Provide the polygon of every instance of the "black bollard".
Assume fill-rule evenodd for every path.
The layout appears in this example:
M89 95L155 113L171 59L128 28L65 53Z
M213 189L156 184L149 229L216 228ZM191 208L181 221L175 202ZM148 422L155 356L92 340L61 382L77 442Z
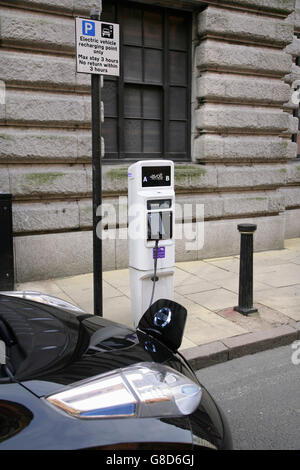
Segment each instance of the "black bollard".
M238 229L241 234L240 257L239 289L239 305L233 309L244 315L257 312L258 310L253 307L253 235L257 227L255 224L239 224Z

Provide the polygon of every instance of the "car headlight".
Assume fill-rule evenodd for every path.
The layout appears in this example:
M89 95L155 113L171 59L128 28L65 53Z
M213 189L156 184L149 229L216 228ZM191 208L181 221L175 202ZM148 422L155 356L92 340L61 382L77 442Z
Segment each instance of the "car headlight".
M62 309L69 310L80 313L86 313L78 307L66 301L53 296L52 296L38 292L32 291L10 291L8 292L1 292L1 294L33 301L60 308Z
M78 418L116 418L127 417L136 418L178 416L188 415L194 412L200 402L202 394L200 386L185 376L164 365L146 362L142 362L129 367L124 368L83 381L77 383L58 393L46 397L47 402Z

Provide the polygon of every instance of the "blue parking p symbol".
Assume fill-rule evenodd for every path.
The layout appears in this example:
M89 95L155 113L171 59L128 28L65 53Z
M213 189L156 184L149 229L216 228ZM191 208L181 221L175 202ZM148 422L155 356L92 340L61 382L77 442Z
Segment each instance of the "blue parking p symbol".
M83 35L91 36L95 36L95 23L90 21L82 21L82 31Z

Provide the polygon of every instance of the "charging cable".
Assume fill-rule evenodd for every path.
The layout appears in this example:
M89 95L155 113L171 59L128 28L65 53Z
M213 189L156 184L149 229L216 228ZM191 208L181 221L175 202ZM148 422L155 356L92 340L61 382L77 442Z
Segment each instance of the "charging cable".
M152 305L155 291L155 288L156 282L158 279L156 275L157 269L158 248L158 240L155 241L154 258L154 275L152 279L153 283L152 293L150 302L149 307Z

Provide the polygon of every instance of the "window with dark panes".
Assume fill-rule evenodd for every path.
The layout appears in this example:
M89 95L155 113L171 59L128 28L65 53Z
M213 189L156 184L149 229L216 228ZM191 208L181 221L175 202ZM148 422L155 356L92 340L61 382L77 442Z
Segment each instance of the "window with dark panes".
M296 142L297 144L297 158L300 158L300 132L298 134L294 134L292 138L293 142ZM298 118L298 130L300 131L300 110L298 106L297 110L294 111L293 115Z
M120 23L121 50L121 77L105 77L103 93L105 116L103 127L103 134L105 141L105 160L115 161L120 159L135 160L146 158L164 158L181 161L190 159L190 76L191 18L189 13L153 7L148 5L108 1L103 0L101 20Z
M293 142L296 142L297 144L297 158L299 158L300 160L300 132L298 132L298 134L294 134L292 137ZM293 115L293 116L298 118L298 130L300 131L300 108L298 105L297 109L294 110ZM295 62L298 67L300 66L300 57L297 57ZM298 37L299 39L299 36Z

